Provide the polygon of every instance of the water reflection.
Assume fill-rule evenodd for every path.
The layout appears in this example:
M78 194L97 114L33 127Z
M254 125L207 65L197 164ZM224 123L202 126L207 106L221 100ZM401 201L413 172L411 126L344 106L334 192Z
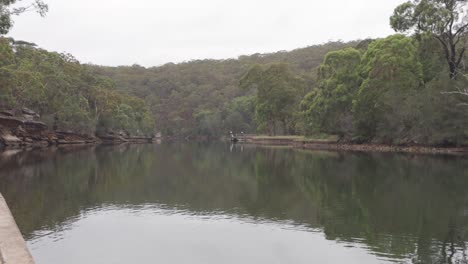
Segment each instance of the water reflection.
M90 219L116 215L128 220L119 224L128 227L136 225L138 214L156 224L172 214L174 218L191 215L198 221L207 220L207 228L218 223L221 227L242 232L236 225L241 223L276 229L271 226L311 235L310 240L317 235L325 236L326 240L311 242L314 247L324 247L336 253L346 247L361 247L381 259L410 263L466 263L466 246L468 226L468 159L460 157L318 152L310 152L279 148L265 148L226 144L166 144L156 145L85 148L80 150L52 149L38 151L5 153L0 156L0 190L8 201L24 235L36 245L34 251L48 254L40 249L56 240L71 235L92 237L97 226L88 226ZM373 263L377 258L365 259L357 257L355 263ZM294 245L307 238L298 239L279 236ZM271 244L261 246L237 240L238 244L246 243L260 250ZM159 217L149 216L147 212L156 212ZM256 233L252 231L249 238L255 240ZM191 234L199 237L204 235L200 232ZM173 231L184 225L179 226L167 229ZM212 235L213 242L221 237ZM309 260L318 263L317 257ZM139 254L134 251L128 254Z

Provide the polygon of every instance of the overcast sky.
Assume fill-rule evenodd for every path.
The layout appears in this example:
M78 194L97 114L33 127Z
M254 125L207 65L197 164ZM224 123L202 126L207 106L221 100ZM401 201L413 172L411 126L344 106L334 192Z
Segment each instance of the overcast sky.
M44 19L32 12L15 18L15 26L9 35L17 39L33 42L48 50L71 53L81 61L104 65L130 65L135 63L146 66L154 66L167 63L209 58L232 58L240 55L288 50L322 43L332 40L348 40L383 37L393 33L389 25L389 18L394 8L405 0L279 0L92 0L45 0L49 5L50 11Z

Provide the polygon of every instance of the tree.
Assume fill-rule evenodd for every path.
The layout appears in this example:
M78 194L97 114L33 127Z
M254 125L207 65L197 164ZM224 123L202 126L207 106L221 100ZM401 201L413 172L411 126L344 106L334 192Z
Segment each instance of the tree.
M11 67L15 61L15 57L14 52L8 40L0 37L0 98L0 107L4 108L11 107L14 102L13 98L12 83L12 72Z
M323 61L324 55L331 51L353 46L358 42L332 42L325 44L317 45L286 52L247 56L242 56L237 59L217 60L196 60L177 64L171 63L161 66L148 68L127 66L109 67L91 65L87 66L99 76L112 79L116 90L144 99L148 103L155 118L157 129L164 135L180 137L194 136L201 131L198 122L204 119L197 119L197 113L204 111L221 112L221 133L232 130L254 133L258 127L254 119L255 111L251 111L248 116L244 115L244 111L233 105L237 98L246 96L250 98L248 107L250 111L250 104L256 96L256 89L248 90L239 89L239 80L253 65L258 64L266 66L272 63L283 62L288 63L291 71L306 81L308 87L315 87L315 70ZM297 123L295 128L291 127L297 121L297 117L288 119L291 131L298 131Z
M240 81L240 87L244 89L256 88L257 92L256 115L257 122L265 127L269 135L276 135L278 128L278 124L282 124L283 132L289 134L294 124L292 124L294 113L298 105L299 100L304 94L304 84L303 80L294 75L289 69L287 64L273 64L265 68L259 65L253 67L244 75Z
M301 107L305 116L307 126L310 132L323 132L344 135L351 135L353 130L352 105L353 100L362 81L358 71L361 61L361 55L359 51L353 48L349 48L328 53L319 69L319 87L308 94L301 103Z
M361 71L364 80L353 103L353 112L358 136L364 140L374 139L388 143L396 143L391 141L394 139L399 138L410 129L414 121L411 116L416 112L407 101L410 95L417 92L422 85L422 66L418 59L418 52L414 39L399 35L394 35L371 43L362 60Z
M255 123L255 104L257 99L256 96L244 96L236 98L230 103L226 104L223 115L224 115L224 125L225 131L229 131L250 133L254 133L256 128Z
M401 5L396 8L393 15L390 19L390 23L393 29L398 32L403 32L414 31L418 34L429 34L435 37L439 41L443 48L445 56L449 69L450 78L454 79L461 70L464 54L466 50L466 39L465 34L468 30L468 15L466 8L467 0L412 0Z
M33 10L37 11L43 17L48 11L48 5L41 0L35 0L25 5L13 8L10 6L22 0L0 0L0 35L7 34L12 27L13 23L11 16L15 15L19 15L25 12Z
M62 130L71 130L85 133L104 132L110 128L119 131L124 130L130 133L140 135L148 135L154 132L154 121L144 100L115 91L111 81L98 76L91 72L88 67L81 64L71 55L45 51L28 44L0 37L0 109L11 109L17 107L25 107L33 109L41 115L42 120L52 127Z

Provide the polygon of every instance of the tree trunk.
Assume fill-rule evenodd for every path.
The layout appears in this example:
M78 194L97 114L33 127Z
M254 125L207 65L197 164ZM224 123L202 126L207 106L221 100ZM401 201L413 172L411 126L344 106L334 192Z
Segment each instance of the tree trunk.
M451 79L455 79L457 75L458 71L458 67L456 57L456 45L452 43L454 41L450 41L450 57L448 58L449 62L450 78Z
M453 61L449 61L449 71L450 79L452 79L452 80L456 78L457 74L457 67Z
M450 79L455 79L457 76L460 64L464 54L464 48L457 56L456 43L453 38L451 39L444 39L443 37L439 36L435 36L438 41L442 44L444 50L445 56L445 58L448 64L449 68L449 73ZM458 61L456 57L459 57Z

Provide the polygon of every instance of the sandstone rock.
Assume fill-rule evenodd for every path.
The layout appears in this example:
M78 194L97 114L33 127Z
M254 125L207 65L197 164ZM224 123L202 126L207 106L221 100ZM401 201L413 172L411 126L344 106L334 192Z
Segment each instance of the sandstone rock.
M47 130L48 128L46 124L42 122L36 121L25 121L24 124L24 128L27 132L32 133L39 133Z
M22 120L12 117L4 116L0 116L0 126L11 129L15 129L22 125L23 125L24 122Z
M22 108L21 111L22 114L24 119L30 121L34 121L40 119L40 115L38 114L34 111L30 109L26 108Z
M30 115L36 115L36 111L35 113L33 110L26 108L22 108L21 110L23 114Z
M0 115L5 116L12 117L14 116L14 112L9 110L2 110L4 111L0 111Z
M1 131L0 134L0 142L1 140L3 144L8 147L13 146L18 146L22 144L22 140L19 138L13 135L8 131Z
M31 144L33 145L31 146L36 147L46 147L50 145L48 141L37 141Z
M103 140L101 141L107 144L117 143L121 143L128 142L128 140L120 136L110 135L106 135L104 136L100 136L99 139Z
M15 129L10 130L14 133L12 134L17 135L15 136L20 137L24 138L29 136L28 132L21 126L19 126Z
M23 115L23 119L27 121L34 121L35 119L35 117L31 115Z
M58 144L63 145L71 145L86 144L86 141L82 140L57 140Z

